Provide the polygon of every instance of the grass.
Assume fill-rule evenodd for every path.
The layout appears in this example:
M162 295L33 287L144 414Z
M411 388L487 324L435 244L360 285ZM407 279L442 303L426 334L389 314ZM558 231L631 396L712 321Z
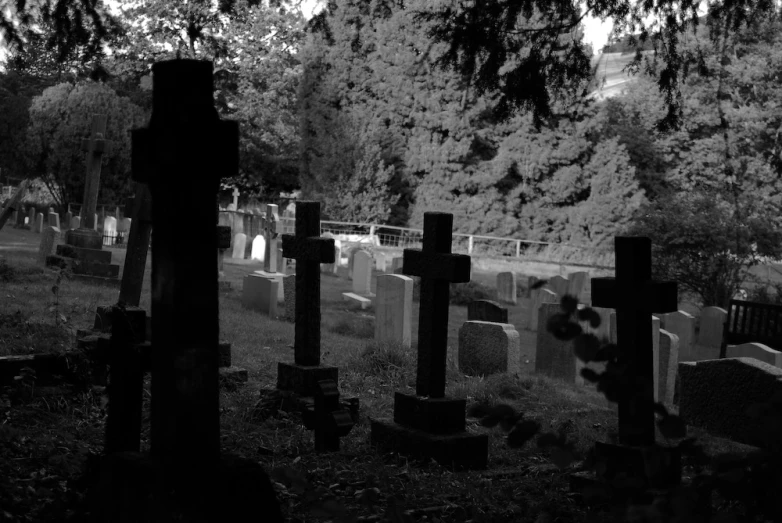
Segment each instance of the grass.
M274 388L277 361L293 361L294 325L241 308L241 278L260 267L257 263L226 263L223 269L234 290L220 295L220 336L232 343L232 364L249 370L250 382L234 391L222 390L220 403L222 450L257 460L275 475L278 497L290 521L326 521L330 508L323 503L332 499L342 507L343 514L377 518L391 504L418 511L415 521L533 521L545 514L553 521L603 521L607 515L599 509L589 509L577 503L568 488L567 472L552 464L548 451L529 445L511 450L501 429L482 427L476 419L468 418L468 432L489 434L489 470L454 474L432 463L415 464L400 456L379 454L369 446L369 417L392 417L394 391L414 391L418 302L413 302L413 347L375 343L371 313L343 301L340 294L351 287L344 274L322 277L321 362L339 367L341 395L360 397L362 418L341 443L341 451L325 455L313 452L313 435L302 427L294 414L282 412L269 419L259 415L259 387ZM106 405L102 390L74 390L69 387L42 388L23 380L5 389L0 402L0 498L4 521L76 521L84 508L83 465L102 448ZM447 372L447 395L468 400L468 405L506 403L540 423L544 431L561 431L574 441L582 458L596 441L611 441L616 430L616 408L592 388L567 384L534 374L534 334L526 330L527 300L523 299L509 309L509 319L519 330L525 365L520 376L467 377L459 372L454 358L458 329L466 319L466 307L454 304L450 307ZM4 299L0 304L0 354L58 351L72 343L74 329L91 327L96 306L116 302L118 290L67 280L53 293L56 274L35 265L35 233L5 228L0 233L0 270ZM453 287L454 302L491 296L494 274L475 273L472 283ZM149 380L147 376L142 449L149 449ZM141 306L149 311L150 273L148 265ZM711 449L722 451L742 446L709 438ZM121 264L124 251L115 250L112 258ZM303 492L292 478L307 485Z

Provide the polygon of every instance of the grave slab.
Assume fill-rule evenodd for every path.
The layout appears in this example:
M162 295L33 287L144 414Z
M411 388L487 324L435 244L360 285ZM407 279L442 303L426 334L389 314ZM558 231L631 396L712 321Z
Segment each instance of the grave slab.
M508 309L502 306L497 302L489 300L475 300L468 303L467 310L467 321L481 321L508 324Z
M754 342L752 343L746 343L738 345L728 345L726 351L726 358L753 358L778 368L782 368L782 352L773 349L763 344Z
M513 272L502 272L497 274L497 300L501 303L506 303L517 304L517 297L516 274Z
M380 342L391 342L398 343L406 347L411 347L411 324L413 279L404 275L384 274L378 275L376 284L377 296L375 300L375 341Z
M243 279L242 298L242 306L247 309L256 310L273 318L277 317L277 308L279 292L279 288L281 285L281 279L275 279L253 274L249 274Z

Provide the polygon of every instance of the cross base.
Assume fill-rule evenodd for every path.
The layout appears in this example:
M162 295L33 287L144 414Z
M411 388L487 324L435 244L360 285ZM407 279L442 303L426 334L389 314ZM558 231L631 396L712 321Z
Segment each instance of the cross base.
M596 501L625 502L629 500L641 503L648 498L649 504L655 491L665 491L680 486L682 481L681 452L676 448L654 447L638 447L597 442L595 448L596 471L578 472L570 475L570 489L580 493L588 500Z
M280 410L287 412L299 412L302 417L302 423L307 430L314 430L316 421L315 416L315 400L313 396L300 396L293 392L276 389L261 388L260 393L260 400L257 406L263 420L274 415ZM348 411L354 423L358 423L359 419L360 402L358 397L339 396L340 407Z
M440 398L424 398L411 394L396 392L394 406L394 422L411 428L433 434L444 434L464 432L466 424L466 399Z
M454 470L477 470L487 468L488 456L488 434L472 434L464 431L447 434L433 434L399 424L388 418L381 419L371 419L371 444L376 447L386 452L397 452L403 455L424 460L433 459L441 465Z
M95 473L89 496L94 521L170 521L174 520L212 522L239 520L244 519L246 514L257 512L257 507L263 507L265 521L275 523L283 521L276 496L267 474L261 465L249 460L228 455L221 455L217 472L212 480L200 488L206 495L199 495L193 492L177 492L169 494L159 480L163 470L159 461L146 454L134 452L119 452L102 457Z
M65 239L66 244L71 245L75 247L79 247L91 249L102 249L103 241L103 237L97 230L85 228L66 230Z
M291 363L278 362L277 389L285 391L290 391L300 396L310 397L314 397L318 389L318 382L322 380L333 380L338 383L338 368L333 366L307 366Z

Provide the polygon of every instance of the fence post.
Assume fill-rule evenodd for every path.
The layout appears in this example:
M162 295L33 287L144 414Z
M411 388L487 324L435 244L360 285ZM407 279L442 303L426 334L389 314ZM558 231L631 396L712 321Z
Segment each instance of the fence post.
M516 257L519 258L520 256L520 240L517 240L516 243Z
M474 239L472 235L471 234L468 238L468 254L471 254L473 250L473 243Z

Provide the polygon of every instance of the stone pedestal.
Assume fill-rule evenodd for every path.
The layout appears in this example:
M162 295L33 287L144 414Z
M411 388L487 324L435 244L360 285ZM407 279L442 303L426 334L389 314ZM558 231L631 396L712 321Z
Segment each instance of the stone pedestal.
M57 246L56 255L47 257L46 266L69 266L75 279L119 285L119 265L111 264L111 251L102 251L102 238L99 232L90 229L81 228L65 231L65 244Z
M278 362L277 386L277 390L290 391L300 396L309 397L313 397L316 393L319 381L324 380L333 380L338 383L338 367L320 365L314 366L306 366L293 363Z
M624 502L630 500L640 503L651 502L652 493L647 490L663 491L682 485L681 452L676 448L653 447L640 447L596 442L595 447L595 471L578 472L570 475L571 490L578 492L593 501Z
M283 519L270 481L262 466L254 461L229 455L221 455L215 476L201 486L196 481L178 494L172 494L161 481L165 471L160 461L145 453L131 452L118 452L101 457L99 466L96 471L98 478L91 490L88 498L93 521L201 521L208 522L246 520L246 515L262 509L263 521L271 523L282 523ZM187 492L186 497L181 492Z
M426 398L398 392L395 394L394 419L371 419L371 443L385 451L392 451L415 458L426 459L433 459L445 467L457 470L474 469L486 469L488 459L488 434L472 434L465 431L466 422L465 418L466 400L447 398Z

